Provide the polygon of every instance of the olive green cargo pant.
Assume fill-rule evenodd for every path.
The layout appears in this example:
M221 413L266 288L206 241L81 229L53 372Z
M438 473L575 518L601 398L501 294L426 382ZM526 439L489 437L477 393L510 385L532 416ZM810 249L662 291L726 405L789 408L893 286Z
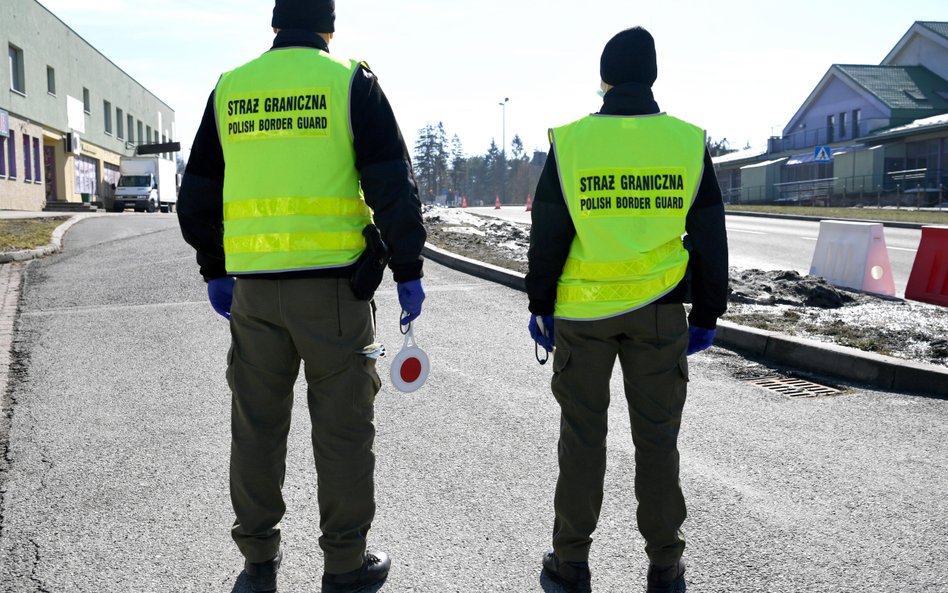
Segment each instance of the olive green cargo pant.
M319 542L325 556L326 573L348 572L362 565L366 537L375 513L374 486L374 398L381 385L373 361L357 352L375 340L371 303L355 299L346 279L313 278L288 280L240 279L236 282L231 313L232 344L228 358L227 378L232 392L232 442L230 466L231 496L236 518L231 534L247 561L262 562L274 557L280 546L280 523L286 508L282 495L294 386L303 360L317 478L321 534Z
M593 321L556 320L552 390L561 408L561 424L558 451L560 471L554 498L555 513L553 547L557 556L564 561L586 561L601 509L606 460L607 417L610 400L610 381L617 356L621 365L635 451L635 495L638 502L637 525L646 542L646 553L651 561L660 564L673 564L681 557L685 544L680 528L686 517L685 503L679 482L679 457L677 439L686 395L688 330L683 307L680 303L648 306L613 318Z

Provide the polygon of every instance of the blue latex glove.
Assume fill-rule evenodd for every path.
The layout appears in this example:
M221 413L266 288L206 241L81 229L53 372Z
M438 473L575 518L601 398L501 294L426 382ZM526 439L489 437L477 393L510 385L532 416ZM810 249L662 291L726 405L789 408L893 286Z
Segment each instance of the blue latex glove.
M548 352L552 352L554 345L554 319L552 315L548 315L538 316L534 314L531 317L528 327L531 337L542 347Z
M712 344L715 338L716 330L703 328L695 326L689 326L689 342L687 350L687 355L691 355L709 348Z
M406 325L421 315L422 304L425 299L425 293L420 279L397 283L397 291L399 302L404 313L401 319L401 324Z
M230 319L230 313L233 296L233 291L235 282L235 278L231 277L221 277L208 281L207 286L209 301L216 312L226 319Z

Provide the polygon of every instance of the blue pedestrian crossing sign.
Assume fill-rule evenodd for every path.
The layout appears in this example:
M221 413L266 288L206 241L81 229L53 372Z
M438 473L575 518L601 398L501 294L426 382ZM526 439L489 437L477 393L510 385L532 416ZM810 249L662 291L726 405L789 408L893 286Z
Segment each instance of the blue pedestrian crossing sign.
M830 146L816 146L814 152L814 161L818 163L828 163L832 162L832 154Z

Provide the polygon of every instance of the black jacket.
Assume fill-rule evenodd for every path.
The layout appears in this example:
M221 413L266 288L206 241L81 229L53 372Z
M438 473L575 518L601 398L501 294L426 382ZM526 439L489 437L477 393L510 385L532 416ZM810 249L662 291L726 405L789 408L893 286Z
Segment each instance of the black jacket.
M673 291L659 299L657 303L684 303L690 290L692 309L688 319L693 326L715 329L717 319L726 311L728 274L727 249L723 202L709 153L706 151L703 176L693 204L686 218L686 245L690 252L687 276ZM529 268L526 280L530 312L539 315L552 315L555 307L556 287L576 232L561 187L554 152L551 148L536 189L532 213L531 244L528 256ZM642 115L660 113L649 87L634 83L615 86L605 96L600 115Z
M356 161L366 202L373 211L373 218L391 252L390 268L397 283L422 277L423 262L420 254L426 238L416 186L407 149L391 108L374 75L363 62L355 74L350 93L350 112ZM212 91L194 141L177 203L179 223L185 240L196 249L200 272L206 280L226 275L223 246L223 189L225 166L215 115L215 97ZM273 49L288 47L310 47L328 52L328 44L318 34L284 30L276 35ZM268 278L309 277L350 277L353 265L348 267L265 275Z

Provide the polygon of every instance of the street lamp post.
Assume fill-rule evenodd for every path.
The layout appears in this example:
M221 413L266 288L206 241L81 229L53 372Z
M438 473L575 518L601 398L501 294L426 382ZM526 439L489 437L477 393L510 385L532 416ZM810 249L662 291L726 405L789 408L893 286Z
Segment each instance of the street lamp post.
M509 100L509 97L505 97L502 102L497 103L502 107L502 136L501 157L503 168L501 172L502 178L501 197L501 201L505 198L506 188L506 149L505 126L505 117L506 105Z

